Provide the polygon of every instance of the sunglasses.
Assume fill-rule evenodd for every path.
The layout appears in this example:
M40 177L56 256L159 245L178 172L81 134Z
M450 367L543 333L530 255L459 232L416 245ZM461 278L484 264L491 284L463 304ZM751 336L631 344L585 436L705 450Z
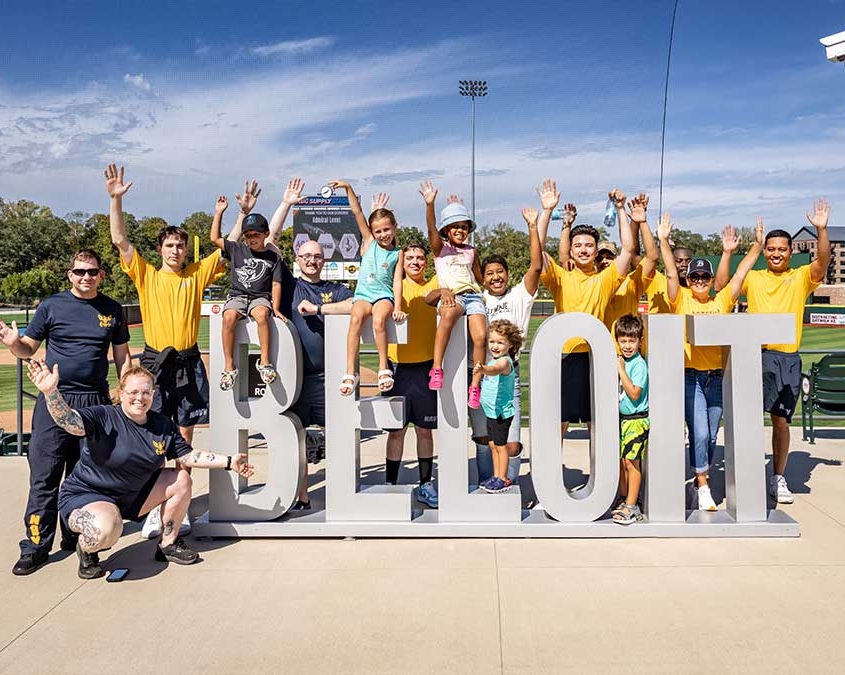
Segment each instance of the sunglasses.
M102 269L96 268L85 269L83 268L76 268L69 271L74 275L79 278L83 277L87 274L91 277L95 277L99 275Z
M688 275L688 280L693 283L707 283L712 278L708 275L696 274Z

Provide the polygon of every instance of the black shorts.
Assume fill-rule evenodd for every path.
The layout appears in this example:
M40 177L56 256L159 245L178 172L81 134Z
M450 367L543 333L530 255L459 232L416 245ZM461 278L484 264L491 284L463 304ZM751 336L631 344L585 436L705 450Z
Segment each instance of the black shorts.
M591 387L590 356L589 352L563 354L561 361L561 422L577 423L591 421Z
M209 420L209 383L205 367L201 357L197 356L189 359L187 366L189 373L188 382L181 386L177 385L174 374L166 368L156 375L156 390L152 410L163 413L181 427L191 427L197 424L207 424ZM150 359L142 355L140 362L142 366L150 368Z
M161 473L161 469L157 469L151 476L145 485L137 494L124 497L119 499L92 491L77 491L61 490L59 497L59 512L63 522L68 526L68 520L72 512L94 502L108 502L114 504L120 512L122 518L126 520L139 521L144 517L139 513L156 483Z
M304 427L313 426L325 427L325 377L323 373L306 374L303 378L299 397L289 410L299 417Z
M799 395L801 375L801 358L797 352L787 353L770 350L763 350L762 358L763 402L764 411L768 412L773 416L785 418L789 423L795 411Z
M403 428L411 423L420 428L433 429L437 427L437 392L428 388L429 374L433 361L428 361L417 363L389 363L394 375L394 386L390 391L381 393L385 396L404 396L403 413Z
M497 446L505 446L508 441L508 437L514 416L505 418L500 416L496 418L487 417L487 433L488 437L493 444Z

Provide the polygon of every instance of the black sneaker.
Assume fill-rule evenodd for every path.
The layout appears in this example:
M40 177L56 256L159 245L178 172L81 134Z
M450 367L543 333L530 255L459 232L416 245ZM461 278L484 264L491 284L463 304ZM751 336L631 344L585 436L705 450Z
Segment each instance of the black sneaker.
M293 506L289 509L292 511L302 511L311 510L312 506L310 500L306 501L302 501L297 499Z
M174 543L163 547L158 545L156 550L155 559L160 562L172 562L177 564L188 565L195 563L200 556L195 551L187 547L183 539L179 538Z
M97 553L88 553L82 550L77 542L76 551L79 561L78 574L79 578L88 580L98 578L104 576L105 572L100 565L99 557Z
M45 551L38 551L33 553L22 553L19 559L12 568L13 575L20 576L28 575L34 572L48 562L49 554Z

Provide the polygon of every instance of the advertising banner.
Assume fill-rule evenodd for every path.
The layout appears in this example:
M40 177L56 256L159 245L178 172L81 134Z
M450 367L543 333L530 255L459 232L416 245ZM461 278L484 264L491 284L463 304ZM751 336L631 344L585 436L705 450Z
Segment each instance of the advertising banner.
M315 196L306 198L295 206L293 214L294 249L295 253L303 243L310 240L317 241L322 246L326 262L322 276L326 280L343 281L357 279L360 262L360 253L361 239L357 224L345 196L332 195L328 197ZM299 277L299 268L295 263L294 274Z

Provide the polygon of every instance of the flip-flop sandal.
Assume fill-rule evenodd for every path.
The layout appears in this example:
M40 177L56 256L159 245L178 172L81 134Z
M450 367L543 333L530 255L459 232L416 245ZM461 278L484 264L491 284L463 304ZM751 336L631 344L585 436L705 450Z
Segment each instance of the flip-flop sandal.
M394 383L393 372L389 369L378 370L377 378L378 376L378 388L380 392L387 392L393 389Z
M348 396L354 393L359 381L359 377L358 374L350 374L346 373L342 378L339 388L340 394L344 396Z
M238 375L238 369L228 371L222 371L219 384L221 390L226 391L230 390L234 387L235 381Z

